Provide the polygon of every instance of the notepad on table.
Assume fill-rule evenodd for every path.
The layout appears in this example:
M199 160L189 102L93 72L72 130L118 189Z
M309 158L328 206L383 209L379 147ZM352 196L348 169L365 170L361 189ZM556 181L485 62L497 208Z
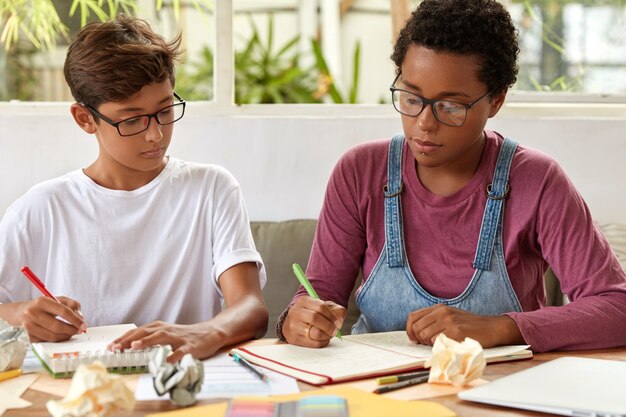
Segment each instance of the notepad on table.
M112 352L107 349L107 345L128 331L137 327L133 324L123 324L88 328L86 333L74 335L69 340L62 342L49 342L31 343L31 349L39 359L44 367L53 377L58 378L70 377L80 364L90 364L97 360L103 363L109 371L119 373L139 373L147 371L150 349L142 350L129 350Z
M405 331L396 331L345 336L340 340L333 339L328 346L321 349L308 348L285 344L250 346L234 349L230 353L236 353L251 362L314 385L322 385L374 377L416 370L424 367L424 362L433 355L431 346L411 344ZM485 349L485 356L488 363L530 358L532 354L527 345L518 345Z

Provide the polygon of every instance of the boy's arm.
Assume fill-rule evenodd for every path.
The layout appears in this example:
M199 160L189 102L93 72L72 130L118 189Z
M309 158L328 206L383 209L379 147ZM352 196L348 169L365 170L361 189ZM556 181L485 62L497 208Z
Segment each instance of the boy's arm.
M245 262L234 266L223 272L219 279L226 306L224 310L206 323L209 332L217 332L219 336L213 343L219 344L218 348L231 345L255 338L260 338L264 336L267 330L269 314L261 290L257 265L253 262Z
M80 305L78 301L65 297L58 297L59 302L49 297L33 297L30 290L35 288L20 272L20 268L25 265L33 265L35 259L41 262L36 269L44 269L46 247L45 243L50 239L39 232L51 229L50 225L44 223L37 207L29 205L29 199L24 197L7 209L0 222L0 318L15 326L22 326L27 330L31 343L44 341L55 342L66 340L75 334L86 331L87 324L79 313Z
M170 344L175 352L168 358L168 362L175 362L181 359L185 353L191 353L194 358L203 359L211 356L223 347L232 345L249 339L262 337L266 333L268 322L268 311L263 298L260 286L257 264L253 262L245 262L233 266L222 273L219 280L227 307L213 318L207 321L190 325L183 325L155 322L142 326L127 333L113 342L110 347L111 350L133 348L139 349L158 344Z

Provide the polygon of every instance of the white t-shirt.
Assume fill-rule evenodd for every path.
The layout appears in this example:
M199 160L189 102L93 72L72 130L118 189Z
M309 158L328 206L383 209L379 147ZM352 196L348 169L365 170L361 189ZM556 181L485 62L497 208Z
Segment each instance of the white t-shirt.
M151 183L132 191L113 190L99 186L79 169L35 186L8 208L0 224L0 303L34 299L42 294L20 272L21 266L28 265L54 295L67 296L81 302L82 312L89 326L124 323L144 324L156 320L174 323L188 324L208 320L220 311L223 299L218 279L226 269L243 262L257 262L262 286L266 278L261 258L255 247L249 225L249 219L239 185L232 175L222 167L190 163L171 157L163 170Z

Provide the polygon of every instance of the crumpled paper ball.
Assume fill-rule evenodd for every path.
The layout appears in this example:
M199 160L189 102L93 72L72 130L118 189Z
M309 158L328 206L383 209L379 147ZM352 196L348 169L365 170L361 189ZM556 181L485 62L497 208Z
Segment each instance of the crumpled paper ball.
M27 331L22 327L12 326L3 320L0 320L0 372L8 370L21 368L24 360L27 348L29 344L29 337Z
M150 373L153 377L153 381L155 390L159 395L163 395L169 392L171 402L180 406L188 406L193 405L196 401L196 394L200 391L204 378L204 368L202 363L198 360L193 358L191 354L185 354L181 360L177 363L173 364L165 362L167 358L172 351L169 345L159 346L152 352L148 366Z
M105 417L114 412L121 410L131 411L134 407L135 401L134 393L124 384L122 376L116 374L108 373L104 365L100 361L96 361L90 365L81 365L76 371L72 379L70 388L66 397L57 401L51 400L46 403L46 407L53 417Z
M482 376L486 364L483 349L479 342L471 338L467 338L462 342L458 342L447 337L442 333L437 336L432 349L432 357L426 361L425 366L430 368L429 378L428 383L450 384L459 387L463 386L476 379Z

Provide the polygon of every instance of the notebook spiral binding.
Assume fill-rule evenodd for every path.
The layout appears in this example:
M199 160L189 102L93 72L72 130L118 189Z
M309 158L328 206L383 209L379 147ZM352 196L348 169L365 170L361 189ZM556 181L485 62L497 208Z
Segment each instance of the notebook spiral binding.
M130 374L147 372L147 365L153 348L145 349L131 349L113 352L104 350L100 351L74 352L61 353L56 355L53 359L55 369L60 370L54 374L55 378L67 378L71 377L80 365L88 365L98 361L106 367L109 372L121 374Z

